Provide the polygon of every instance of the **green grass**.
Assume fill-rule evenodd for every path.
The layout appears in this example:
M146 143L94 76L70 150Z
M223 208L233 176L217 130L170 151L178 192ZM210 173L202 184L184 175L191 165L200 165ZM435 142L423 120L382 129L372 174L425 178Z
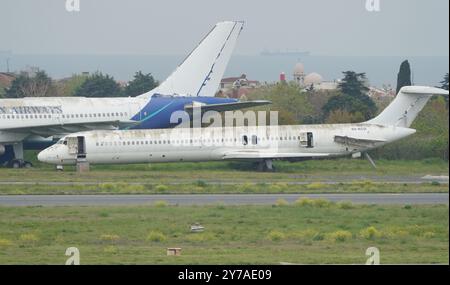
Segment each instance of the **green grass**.
M207 184L200 187L196 183L176 184L140 184L118 183L100 183L93 185L48 185L44 184L20 185L0 185L0 195L48 195L52 194L63 195L70 195L81 194L85 195L102 194L276 194L283 193L287 194L352 193L449 193L449 184L443 184L424 183L420 184L398 184L363 182L352 182L353 183L327 184L320 184L316 183L306 184L289 184L285 183L261 184L262 183L254 184L248 183L223 185L225 184Z
M67 258L64 254L66 248L74 246L80 248L81 264L276 264L283 262L306 264L365 264L365 250L373 245L380 249L382 263L427 263L449 263L449 209L447 205L424 206L396 206L354 205L350 207L341 207L333 203L300 203L276 206L274 200L274 206L161 206L121 207L0 207L0 264L63 264ZM181 257L166 256L167 247L182 247ZM198 222L205 227L204 233L190 233L189 226Z
M75 172L74 167L66 167L65 172L57 172L50 166L37 163L34 169L23 169L17 170L4 168L0 169L0 182L31 182L27 185L0 185L0 194L91 194L102 193L119 194L210 193L408 193L431 192L448 192L448 184L442 184L431 181L420 184L401 184L389 183L390 179L403 180L412 179L416 180L426 175L448 175L448 162L435 159L416 161L389 161L383 160L377 161L378 169L374 170L365 160L338 159L334 160L308 161L296 163L276 162L277 172L273 173L266 173L256 172L250 163L211 162L203 163L181 163L91 166L91 172L80 174ZM70 183L67 185L48 185L47 182L57 182ZM333 185L325 184L326 181L341 181L346 182ZM298 182L308 182L308 185L299 185ZM31 157L32 153L28 152L27 156Z
M253 164L249 163L225 162L185 163L145 164L129 165L107 165L91 166L91 172L80 175L75 172L73 167L66 167L64 172L56 172L52 166L35 163L35 168L27 170L0 169L0 181L54 181L127 182L157 183L162 184L173 181L190 183L197 181L200 187L203 182L215 181L250 182L278 182L301 181L306 179L318 181L343 177L349 177L356 180L359 176L378 177L402 176L411 177L421 177L428 174L435 175L448 175L449 165L447 161L435 159L416 161L391 161L383 160L377 161L378 169L373 169L367 161L363 160L341 159L337 160L326 160L308 161L296 163L282 162L274 162L277 169L276 173L263 173L257 172Z

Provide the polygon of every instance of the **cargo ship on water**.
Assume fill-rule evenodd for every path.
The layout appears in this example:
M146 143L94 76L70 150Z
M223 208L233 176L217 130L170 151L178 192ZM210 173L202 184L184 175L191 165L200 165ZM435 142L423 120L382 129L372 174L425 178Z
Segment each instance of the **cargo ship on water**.
M283 56L300 57L309 56L310 54L310 52L308 51L294 50L288 50L282 51L278 50L274 51L267 50L263 50L260 54L262 56Z

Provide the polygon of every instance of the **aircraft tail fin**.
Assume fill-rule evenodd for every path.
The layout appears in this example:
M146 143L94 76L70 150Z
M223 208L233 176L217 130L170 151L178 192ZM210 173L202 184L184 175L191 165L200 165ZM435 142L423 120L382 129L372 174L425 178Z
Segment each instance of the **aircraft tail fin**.
M367 122L371 124L390 125L409 128L417 116L424 107L430 98L434 95L449 95L449 91L440 88L419 86L406 86L401 89L396 97L386 109L373 119Z
M148 97L154 94L171 95L196 96L206 96L213 97L218 89L228 63L244 24L243 22L236 21L218 22L213 28L184 60L169 77L156 88L142 95Z

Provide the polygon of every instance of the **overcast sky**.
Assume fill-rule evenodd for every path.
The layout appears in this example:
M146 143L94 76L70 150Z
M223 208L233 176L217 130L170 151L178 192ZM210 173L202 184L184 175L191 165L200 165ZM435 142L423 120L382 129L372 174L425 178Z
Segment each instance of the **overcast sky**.
M65 0L0 0L0 51L9 50L18 53L134 54L184 54L193 47L216 22L222 20L243 20L247 23L241 36L235 54L257 54L266 49L296 49L307 50L320 55L449 55L449 0L381 0L381 12L367 12L365 0L163 0L158 1L142 0L80 0L81 11L69 13L65 8Z

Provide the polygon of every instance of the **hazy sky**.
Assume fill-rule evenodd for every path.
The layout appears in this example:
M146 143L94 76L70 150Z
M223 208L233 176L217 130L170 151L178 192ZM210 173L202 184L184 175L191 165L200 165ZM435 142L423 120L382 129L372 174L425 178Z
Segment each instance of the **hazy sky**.
M238 44L235 54L257 54L265 49L300 49L323 55L449 55L449 0L381 0L381 12L368 12L365 7L366 0L174 0L80 0L81 11L69 13L65 8L65 0L0 0L0 50L9 50L19 53L134 54L187 54L218 20L244 20L246 25Z

